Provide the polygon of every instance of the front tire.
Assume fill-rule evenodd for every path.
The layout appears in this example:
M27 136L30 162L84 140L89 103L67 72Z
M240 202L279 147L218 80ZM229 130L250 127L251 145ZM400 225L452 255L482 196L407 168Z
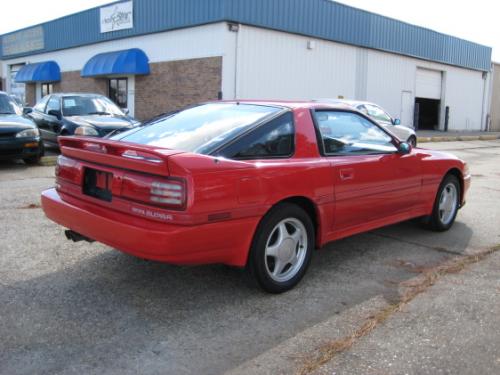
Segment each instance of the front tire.
M314 226L310 217L303 209L296 205L288 203L282 203L273 208L263 219L257 229L250 251L247 269L251 276L264 291L271 293L282 293L291 289L300 282L310 263L315 242Z
M35 165L39 163L41 159L41 156L39 155L36 156L22 159L28 165Z
M454 223L460 204L460 200L461 192L459 180L456 176L449 174L443 180L440 186L436 197L432 214L428 217L426 217L424 223L432 230L441 232L449 230Z
M40 140L39 145L39 151L38 155L23 159L24 162L29 165L34 165L39 164L39 163L41 159L44 155L45 153L45 149L44 144L42 140Z

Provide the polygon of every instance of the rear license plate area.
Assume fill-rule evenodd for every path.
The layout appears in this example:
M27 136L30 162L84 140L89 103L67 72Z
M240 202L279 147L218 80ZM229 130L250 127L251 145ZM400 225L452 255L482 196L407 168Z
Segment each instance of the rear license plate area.
M90 168L85 168L84 172L83 189L84 194L101 200L111 202L112 198L112 192L111 190L113 178L113 174L108 172L101 171Z

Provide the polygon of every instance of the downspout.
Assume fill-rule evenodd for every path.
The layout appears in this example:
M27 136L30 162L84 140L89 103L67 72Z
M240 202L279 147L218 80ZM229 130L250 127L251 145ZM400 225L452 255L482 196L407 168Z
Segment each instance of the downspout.
M235 59L234 80L234 94L233 99L237 99L238 91L238 77L239 57L239 53L240 35L241 25L238 24L235 33L236 31L235 52Z
M488 131L487 114L488 110L488 106L487 102L489 90L491 75L491 69L490 67L490 71L483 71L482 75L483 81L483 93L482 106L481 125L480 130L483 131Z

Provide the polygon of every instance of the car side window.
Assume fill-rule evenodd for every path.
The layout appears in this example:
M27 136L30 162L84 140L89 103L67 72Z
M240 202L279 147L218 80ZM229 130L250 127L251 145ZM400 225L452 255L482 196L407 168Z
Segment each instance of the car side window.
M51 97L49 101L48 102L45 112L46 113L48 114L50 110L54 110L59 111L61 110L60 103L60 101L58 97Z
M260 159L289 157L293 154L294 148L294 133L293 112L287 112L281 116L267 123L260 126L232 144L226 147L222 150L221 155L228 158L239 159Z
M385 153L392 153L397 151L397 148L393 145L391 137L372 122L361 116L352 112L338 111L315 111L315 118L316 122L321 138L324 155L355 155Z
M44 112L45 110L45 108L50 97L48 95L44 97L33 107L35 111Z
M392 123L392 119L384 110L377 106L368 104L364 106L366 110L366 114L371 117L378 121L389 123Z

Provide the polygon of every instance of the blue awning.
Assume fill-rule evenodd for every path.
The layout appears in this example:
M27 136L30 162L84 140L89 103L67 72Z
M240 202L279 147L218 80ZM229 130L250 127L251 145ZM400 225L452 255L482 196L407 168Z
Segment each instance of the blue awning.
M81 73L81 77L109 76L110 75L145 75L150 73L149 60L146 54L140 49L135 48L126 50L98 54L91 58L85 65Z
M16 73L15 81L19 83L49 82L55 82L60 81L61 77L60 69L58 64L54 61L45 61L47 62L34 63L25 65Z

